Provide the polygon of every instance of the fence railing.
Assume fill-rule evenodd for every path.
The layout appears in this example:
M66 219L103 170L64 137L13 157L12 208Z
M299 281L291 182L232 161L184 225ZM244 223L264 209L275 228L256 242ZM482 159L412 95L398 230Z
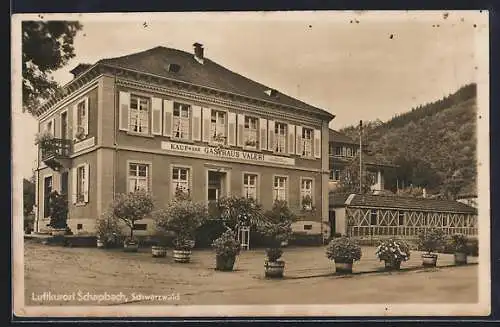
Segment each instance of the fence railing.
M432 227L425 227L421 226L417 227L409 226L347 226L347 235L351 237L389 237L412 238L416 238L420 232ZM477 236L477 227L440 227L446 235L450 235L460 233L469 236Z
M48 159L56 157L57 158L66 158L70 156L71 150L71 140L54 138L54 139L47 140L43 141L40 145L42 158L44 161Z

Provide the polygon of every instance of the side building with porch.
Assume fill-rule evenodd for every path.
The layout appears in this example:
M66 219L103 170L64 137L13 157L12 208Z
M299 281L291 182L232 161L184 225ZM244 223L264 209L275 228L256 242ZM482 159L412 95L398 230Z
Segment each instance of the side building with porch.
M361 239L377 240L383 238L393 237L409 239L415 239L420 231L433 227L442 229L446 235L461 233L471 237L477 237L478 229L478 220L477 209L457 201L380 195L338 194L330 193L330 214L329 221L334 230L333 232Z
M72 71L74 78L59 93L38 109L39 132L47 131L56 137L50 142L51 146L40 149L37 173L37 208L35 229L39 232L45 230L49 221L48 194L54 189L66 195L69 201L68 225L74 233L94 232L96 219L107 209L116 194L143 189L151 193L157 206L163 206L173 199L176 189L188 192L194 201L213 201L222 196L235 195L254 197L266 209L270 209L275 199L285 200L301 220L293 226L296 231L311 227L321 235L323 222L328 220L328 124L335 116L326 111L312 106L235 73L206 58L201 44L195 44L193 53L162 47L158 47L122 57L101 60L94 64L81 64ZM136 223L138 235L150 233L155 229L151 219L145 219ZM306 203L302 200L309 197L312 201Z

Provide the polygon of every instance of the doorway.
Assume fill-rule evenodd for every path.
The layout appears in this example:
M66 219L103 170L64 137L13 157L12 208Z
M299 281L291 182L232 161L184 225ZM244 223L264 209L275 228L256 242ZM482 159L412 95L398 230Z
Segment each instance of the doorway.
M214 171L208 170L208 182L207 199L209 202L213 202L217 201L220 197L224 196L226 192L225 186L226 178L226 173L224 172Z
M336 230L336 213L334 210L330 210L332 211L329 211L329 222L331 234L330 236L333 237L335 236Z

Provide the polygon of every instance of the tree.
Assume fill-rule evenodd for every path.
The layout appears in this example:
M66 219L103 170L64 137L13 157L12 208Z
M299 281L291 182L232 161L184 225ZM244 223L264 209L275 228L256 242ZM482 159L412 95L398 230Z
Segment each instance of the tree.
M152 212L154 205L151 195L143 191L137 191L126 194L118 194L112 205L112 211L115 217L122 220L130 229L130 239L133 240L133 233L135 222L142 219L147 215Z
M60 194L56 190L49 194L49 205L50 221L49 226L55 229L62 229L67 228L67 223L68 203L65 196Z
M77 21L24 21L22 24L22 65L23 87L23 110L33 114L35 108L40 105L41 101L47 99L56 92L58 85L49 75L60 68L67 64L67 62L75 56L73 42L77 32L81 30L83 26Z
M31 181L29 181L25 179L23 179L23 208L24 216L26 216L32 213L35 202L35 184Z

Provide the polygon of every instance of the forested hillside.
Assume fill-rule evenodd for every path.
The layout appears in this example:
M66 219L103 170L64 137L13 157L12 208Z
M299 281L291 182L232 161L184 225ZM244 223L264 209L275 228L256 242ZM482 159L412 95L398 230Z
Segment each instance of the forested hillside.
M378 120L370 122L363 122L364 143L367 144L368 151L379 160L392 162L400 166L397 170L386 173L386 188L396 190L396 185L403 186L426 187L430 192L439 193L449 198L453 198L458 194L475 189L476 183L476 84L470 84L461 88L456 92L440 100L413 108L409 112L396 116L385 123ZM350 126L340 131L354 138L359 138L359 126Z

